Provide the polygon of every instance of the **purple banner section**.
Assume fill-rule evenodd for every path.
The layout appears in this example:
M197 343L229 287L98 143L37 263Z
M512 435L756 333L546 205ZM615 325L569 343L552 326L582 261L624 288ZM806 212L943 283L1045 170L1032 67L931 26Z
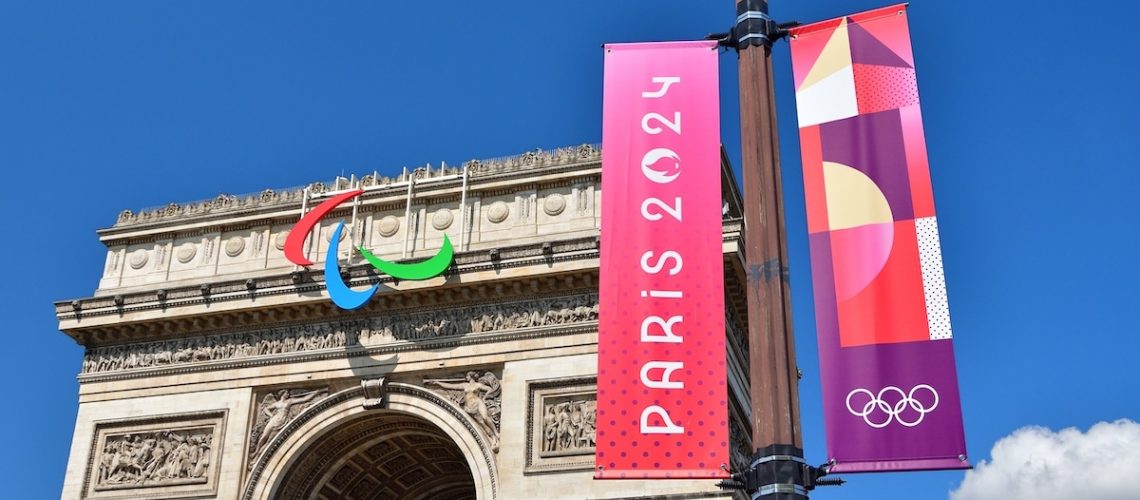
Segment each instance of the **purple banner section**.
M866 472L968 468L942 260L905 5L897 5L792 29L790 34L800 133L828 450L833 472Z

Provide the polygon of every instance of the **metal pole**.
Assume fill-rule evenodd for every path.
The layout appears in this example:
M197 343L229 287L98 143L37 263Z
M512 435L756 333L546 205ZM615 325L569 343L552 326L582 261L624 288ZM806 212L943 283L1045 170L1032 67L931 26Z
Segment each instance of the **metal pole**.
M463 165L461 200L461 229L459 247L461 252L466 250L465 240L466 238L467 211L466 200L468 184L468 165Z
M306 215L310 196L310 187L306 186L303 191L302 203L300 213L298 220ZM305 254L308 255L311 236L306 236L306 239L304 243L305 249ZM301 266L294 264L293 269L294 272L298 271Z
M406 258L408 253L408 246L409 238L412 229L411 225L410 210L410 205L412 200L414 184L415 184L415 176L414 169L408 177L408 188L406 200L405 227L405 234L402 257Z
M738 54L744 208L744 237L747 277L747 314L749 341L753 444L757 452L753 464L756 469L765 464L782 464L774 470L802 469L803 459L798 393L798 374L792 329L776 114L771 57L771 41L777 30L768 13L767 0L734 0L737 16L736 35ZM772 480L749 492L753 498L778 499L806 499L807 493L797 480L776 471Z
M357 244L357 235L358 227L357 222L358 210L360 203L360 197L356 196L353 201L351 220L350 246L348 262L351 263ZM360 184L354 178L352 182L352 189L360 189Z

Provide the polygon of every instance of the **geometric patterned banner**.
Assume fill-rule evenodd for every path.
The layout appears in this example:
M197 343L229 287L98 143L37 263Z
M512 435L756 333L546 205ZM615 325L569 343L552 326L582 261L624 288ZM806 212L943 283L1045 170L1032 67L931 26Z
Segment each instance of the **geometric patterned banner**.
M968 468L937 225L906 14L905 4L793 28L790 37L802 153L805 194L829 457L835 464L831 471L842 472Z

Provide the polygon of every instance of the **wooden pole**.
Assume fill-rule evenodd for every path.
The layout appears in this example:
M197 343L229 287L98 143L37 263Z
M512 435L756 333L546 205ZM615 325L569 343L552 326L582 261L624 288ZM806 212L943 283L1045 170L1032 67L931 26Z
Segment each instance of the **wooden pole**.
M798 369L796 365L787 269L787 254L780 169L776 111L770 44L748 45L740 49L738 54L744 208L744 236L747 276L747 315L749 342L753 445L758 450L773 445L790 445L802 450L798 389ZM753 8L759 3L767 14L766 2L749 2ZM739 7L747 0L734 0L738 12L745 10Z

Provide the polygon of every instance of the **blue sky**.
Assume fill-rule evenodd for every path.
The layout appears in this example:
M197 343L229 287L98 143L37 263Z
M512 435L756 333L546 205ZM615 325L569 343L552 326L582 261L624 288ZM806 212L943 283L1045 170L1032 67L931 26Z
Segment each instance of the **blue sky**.
M9 263L3 289L4 338L0 368L6 389L0 479L11 499L59 497L76 411L81 348L58 331L51 302L93 294L105 255L94 230L112 225L119 211L307 183L347 174L489 157L600 140L602 61L600 43L688 39L727 29L735 15L730 1L424 2L158 2L154 1L0 2L0 160L8 187L3 198ZM1134 24L1140 6L1123 2L1075 13L1071 2L1018 1L970 4L916 0L910 16L954 327L968 448L973 460L986 458L995 442L1026 424L1056 429L1140 416L1140 379L1133 368L1140 343L1134 313L1139 304L1135 190L1140 187L1137 83ZM796 127L787 43L775 49L787 213L806 447L809 460L825 459ZM942 498L962 481L963 472L855 475L843 488L818 490L813 498ZM818 20L885 4L877 1L783 1L771 5L777 20ZM739 169L736 56L721 55L722 139Z

